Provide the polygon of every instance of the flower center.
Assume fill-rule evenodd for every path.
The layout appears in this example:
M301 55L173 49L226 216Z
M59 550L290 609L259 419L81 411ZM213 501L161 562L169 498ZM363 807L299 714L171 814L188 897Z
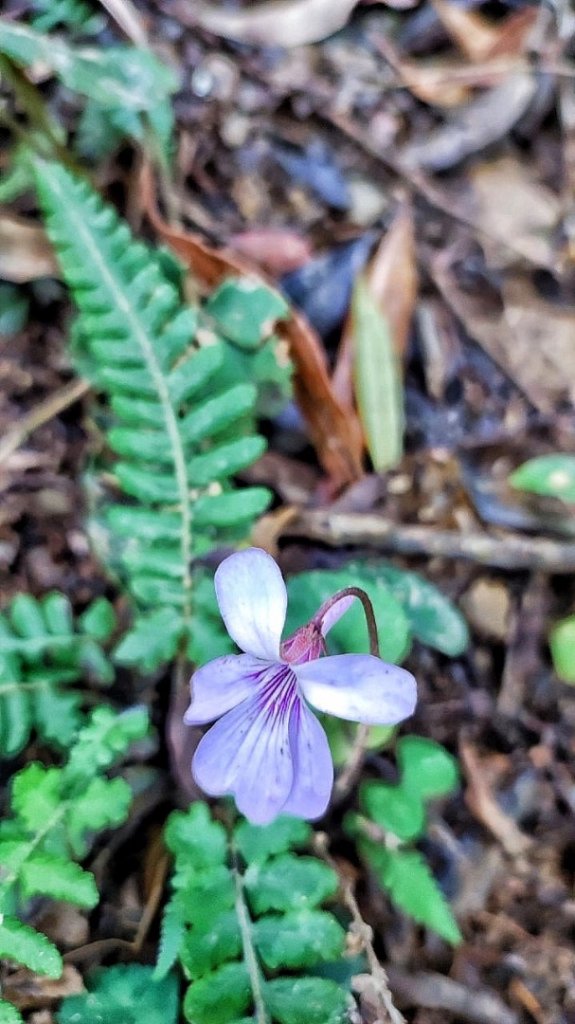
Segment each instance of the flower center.
M327 652L323 635L317 623L311 622L297 630L281 644L281 657L287 662L293 664L300 664L318 659Z
M298 690L296 676L289 666L284 664L279 664L268 671L262 681L263 685L258 695L259 699L260 712L270 717L283 716L289 713L298 694Z

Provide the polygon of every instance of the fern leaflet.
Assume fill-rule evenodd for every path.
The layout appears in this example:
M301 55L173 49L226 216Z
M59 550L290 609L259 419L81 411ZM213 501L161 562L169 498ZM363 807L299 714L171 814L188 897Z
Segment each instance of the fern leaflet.
M242 820L229 837L221 824L211 819L206 804L195 803L187 813L173 812L166 828L166 843L175 856L172 897L165 911L156 977L164 977L177 954L187 976L192 982L184 998L184 1015L191 1024L221 1024L253 1014L260 1024L289 1024L296 1020L306 1020L307 1024L342 1024L349 1019L350 998L336 982L308 973L324 961L338 961L342 958L346 932L330 912L319 908L337 892L338 880L331 868L315 858L295 852L310 841L311 829L300 819L280 818L271 826L255 827ZM282 977L283 972L298 972Z
M222 342L199 348L194 343L198 314L184 305L163 260L143 244L133 239L128 228L88 185L57 164L36 161L37 190L45 213L48 231L79 310L77 358L79 367L108 396L112 420L106 439L117 456L113 471L120 495L105 511L106 528L122 540L121 569L142 615L135 623L136 640L129 634L118 652L122 661L137 662L149 670L173 655L183 640L193 661L202 659L202 638L214 609L211 588L198 573L194 594L193 561L219 542L229 542L246 533L252 520L264 510L270 497L264 488L233 489L229 478L260 456L266 444L261 437L245 432L245 417L253 412L257 394L252 384L242 382L222 387L217 377L226 352Z
M71 605L66 596L54 591L38 600L26 594L18 595L0 618L0 756L12 757L21 751L29 740L32 728L46 742L60 749L69 747L81 724L81 694L62 685L78 682L84 675L99 683L111 683L114 671L102 646L115 629L115 616L112 606L104 599L98 599L74 622Z
M12 777L11 815L0 823L0 957L21 963L32 970L56 978L61 974L62 962L58 950L48 938L18 918L18 910L31 897L38 895L74 903L89 910L99 901L94 876L75 861L86 856L93 834L108 826L120 824L127 815L132 795L128 783L122 778L109 779L102 773L122 757L131 742L144 736L148 728L147 714L139 708L118 715L105 706L94 711L88 723L80 733L64 767L47 767L34 761Z

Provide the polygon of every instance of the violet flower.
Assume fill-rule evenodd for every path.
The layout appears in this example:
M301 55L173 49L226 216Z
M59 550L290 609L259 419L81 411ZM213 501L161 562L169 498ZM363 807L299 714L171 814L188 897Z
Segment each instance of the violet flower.
M278 565L265 551L253 548L233 554L222 562L215 574L215 588L220 611L229 635L244 653L217 658L196 671L192 678L192 702L185 716L185 724L196 725L219 719L200 741L191 766L197 784L210 796L233 794L239 810L253 823L266 824L282 812L311 820L322 816L328 806L333 782L333 766L325 731L309 707L345 719L366 724L396 724L413 713L416 700L416 683L411 673L371 655L349 654L325 657L325 635L357 597L368 599L360 592L345 591L326 602L310 622L281 643L287 605L287 591Z

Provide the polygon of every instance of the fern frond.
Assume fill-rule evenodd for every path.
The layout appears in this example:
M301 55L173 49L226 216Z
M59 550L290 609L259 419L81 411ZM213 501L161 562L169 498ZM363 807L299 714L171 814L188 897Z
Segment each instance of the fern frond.
M102 773L122 757L131 743L145 735L148 728L147 716L141 709L116 716L110 709L98 708L79 735L68 761L61 769L32 762L12 777L11 814L0 823L0 956L52 977L60 977L62 966L60 953L49 939L18 919L17 911L30 897L38 896L67 901L89 910L98 902L98 893L93 875L74 861L86 855L92 835L111 824L119 824L127 815L132 795L128 783L120 777L109 779Z
M83 36L95 35L105 27L105 19L85 0L34 0L33 7L32 25L37 31L45 33L57 28L65 28Z
M310 841L311 829L299 819L280 818L272 825L260 828L242 821L229 837L221 824L211 819L206 804L195 803L187 813L173 812L168 822L165 841L176 858L172 882L175 893L165 909L162 943L155 975L162 978L178 954L186 975L192 982L184 998L184 1015L195 1024L208 1024L256 1015L257 1021L280 1024L302 1019L309 1024L342 1024L349 1019L350 999L340 985L308 973L325 961L341 960L346 934L334 915L320 907L337 893L338 878L331 868L314 857L294 852ZM275 977L277 972L295 972L286 977Z
M192 561L215 545L242 537L270 501L264 488L233 489L230 478L260 456L265 447L264 439L246 431L255 406L256 390L250 382L221 385L219 373L227 354L223 341L200 348L193 344L197 326L197 313L185 305L157 254L133 239L128 228L89 186L57 164L36 161L37 186L48 229L66 279L79 310L79 358L81 368L108 397L112 419L106 439L117 457L112 470L122 499L111 503L105 513L108 528L123 540L122 568L132 595L146 618L146 630L139 629L139 642L149 638L137 651L127 636L119 657L152 668L184 642L192 659L199 658L193 637L204 628L205 616L194 616ZM158 649L158 629L169 617L168 638Z
M102 646L115 629L115 616L111 605L105 599L98 599L75 621L70 603L64 595L54 591L37 600L29 595L19 594L0 618L0 757L13 757L22 750L34 729L42 740L60 749L69 747L81 724L81 693L68 688L70 683L77 683L85 675L101 683L110 683L113 677L113 669Z
M0 1024L23 1024L23 1018L15 1006L0 998Z

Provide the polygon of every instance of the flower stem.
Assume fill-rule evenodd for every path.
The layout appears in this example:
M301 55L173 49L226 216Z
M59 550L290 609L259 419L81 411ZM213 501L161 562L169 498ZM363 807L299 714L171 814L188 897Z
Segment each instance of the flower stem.
M361 602L365 615L368 633L370 654L379 658L379 647L378 630L372 603L368 595L362 588L351 586L340 590L326 601L320 608L314 617L312 621L321 623L327 611L335 604L343 598L348 597L355 597Z

